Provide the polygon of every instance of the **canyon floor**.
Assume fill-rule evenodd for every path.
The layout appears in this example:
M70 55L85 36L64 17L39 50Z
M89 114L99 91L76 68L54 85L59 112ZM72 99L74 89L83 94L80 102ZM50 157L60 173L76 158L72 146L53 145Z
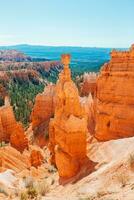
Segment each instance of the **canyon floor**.
M93 200L134 200L134 171L133 166L134 162L133 158L134 148L134 137L132 138L122 139L105 142L101 143L95 142L89 145L88 150L88 155L90 159L96 163L96 171L74 184L69 184L65 186L58 186L51 191L44 199L51 200L55 200L62 199L69 200L74 199Z

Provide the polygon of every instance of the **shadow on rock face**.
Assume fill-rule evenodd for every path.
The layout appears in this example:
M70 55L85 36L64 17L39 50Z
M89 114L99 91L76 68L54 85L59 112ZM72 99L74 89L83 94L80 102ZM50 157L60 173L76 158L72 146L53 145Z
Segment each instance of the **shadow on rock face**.
M74 184L78 181L90 174L95 171L95 166L99 163L95 162L94 162L88 159L90 158L86 157L83 161L80 161L83 163L82 166L79 171L76 175L70 178L62 177L59 178L59 184L64 185L68 184L69 183Z

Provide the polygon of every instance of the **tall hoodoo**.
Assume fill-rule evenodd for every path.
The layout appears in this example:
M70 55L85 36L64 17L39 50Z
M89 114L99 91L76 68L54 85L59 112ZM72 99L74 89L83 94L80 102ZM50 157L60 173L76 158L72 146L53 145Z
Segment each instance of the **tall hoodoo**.
M97 96L98 102L97 104L96 133L95 135L97 139L103 141L107 140L120 138L134 136L134 119L133 121L134 113L134 45L132 45L130 50L122 52L114 50L111 53L111 59L109 63L104 65L102 69L99 77L97 83Z
M55 113L54 117L50 122L50 128L49 133L50 141L49 146L52 156L52 163L55 163L58 169L59 174L60 178L65 180L70 178L76 175L80 171L82 166L87 162L86 151L86 135L88 131L87 128L87 117L84 108L81 106L77 88L71 79L71 73L69 67L70 59L70 55L62 55L62 62L64 66L63 70L59 76L59 80L56 85L55 106Z
M10 107L10 102L8 97L5 97L5 105L1 107L0 108L0 142L4 141L5 142L10 142L11 146L12 146L21 152L28 148L28 140L25 134L24 129L21 123L17 122L14 115L13 110L11 105Z

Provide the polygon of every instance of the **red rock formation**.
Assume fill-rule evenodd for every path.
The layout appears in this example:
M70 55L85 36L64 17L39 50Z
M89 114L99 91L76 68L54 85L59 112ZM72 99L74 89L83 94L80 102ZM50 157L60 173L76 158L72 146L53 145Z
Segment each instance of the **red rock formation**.
M95 137L99 140L103 141L107 140L120 138L134 136L134 119L133 121L134 115L134 73L134 45L132 45L131 49L127 51L121 52L114 50L111 54L111 59L109 63L104 65L99 76L97 83L97 104L96 132Z
M41 83L42 81L47 84L47 80L42 80L42 73L46 76L48 77L52 75L53 77L53 72L59 73L60 70L61 72L62 67L61 63L57 61L53 61L37 62L20 62L4 61L0 61L0 79L3 85L8 85L10 81L14 81L19 83L30 82L37 84Z
M10 137L10 143L12 147L13 147L22 153L24 150L24 149L28 149L28 139L25 134L24 131L24 130L21 123L17 123L15 128L13 132Z
M35 138L35 142L40 146L42 147L45 145L46 145L48 137L48 131L49 121L52 116L53 118L54 112L54 102L55 86L53 85L48 85L47 87L46 85L44 92L41 94L39 94L36 96L35 103L31 116L32 123L32 127L34 134Z
M55 162L58 169L59 174L61 182L71 178L77 175L80 171L82 167L88 160L86 156L86 135L88 131L87 128L87 116L83 107L81 106L77 88L71 79L71 73L68 65L70 61L70 55L62 55L62 62L64 65L64 70L60 73L59 77L59 81L58 81L56 86L55 107L55 112L54 119L50 123L50 128L49 133L50 141L49 146L52 156L52 162Z
M0 172L4 170L2 169L11 169L15 171L16 172L20 172L25 169L28 169L30 167L30 163L29 156L27 156L23 154L22 154L18 151L12 147L8 146L4 147L1 147L0 150Z
M25 151L22 153L21 153L14 148L10 146L0 147L0 172L3 171L5 171L7 169L11 169L15 171L16 172L22 172L24 170L30 170L32 172L34 170L36 174L37 173L41 170L38 167L42 165L44 160L45 163L44 156L44 154L43 153L39 147L31 146L30 147L29 151ZM35 171L36 169L32 168L34 167L39 169L40 170L39 171Z
M96 97L96 84L97 74L95 73L85 73L83 76L83 84L82 82L80 91L82 96L88 96L90 92L94 98L95 95Z
M36 168L42 164L44 158L43 157L40 151L34 150L32 150L30 157L30 161L32 166L36 167Z
M26 148L28 148L28 140L25 135L24 130L21 124L15 121L17 120L15 119L12 107L11 107L8 99L6 96L5 101L5 105L0 108L0 128L1 132L0 133L0 141L10 142L12 146L21 152Z
M0 106L0 111L1 121L3 129L3 135L2 140L6 142L9 142L10 141L10 137L13 132L15 129L16 125L16 121L14 115L13 110L11 106L7 106L5 105L1 107Z
M0 118L0 143L3 141L4 135L2 123L1 119L1 115Z

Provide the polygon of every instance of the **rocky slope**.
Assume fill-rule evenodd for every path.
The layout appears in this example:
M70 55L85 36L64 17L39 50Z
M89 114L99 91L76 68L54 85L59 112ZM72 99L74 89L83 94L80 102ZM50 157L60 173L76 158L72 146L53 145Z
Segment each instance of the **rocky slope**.
M106 142L93 142L92 144L88 144L88 156L92 161L96 162L95 171L86 177L74 184L69 184L63 187L59 185L53 188L52 188L51 192L46 195L47 196L41 199L45 200L72 200L70 199L77 200L83 200L87 199L92 200L133 200L134 194L134 166L133 168L134 161L132 156L134 152L134 136L132 138L113 140Z

